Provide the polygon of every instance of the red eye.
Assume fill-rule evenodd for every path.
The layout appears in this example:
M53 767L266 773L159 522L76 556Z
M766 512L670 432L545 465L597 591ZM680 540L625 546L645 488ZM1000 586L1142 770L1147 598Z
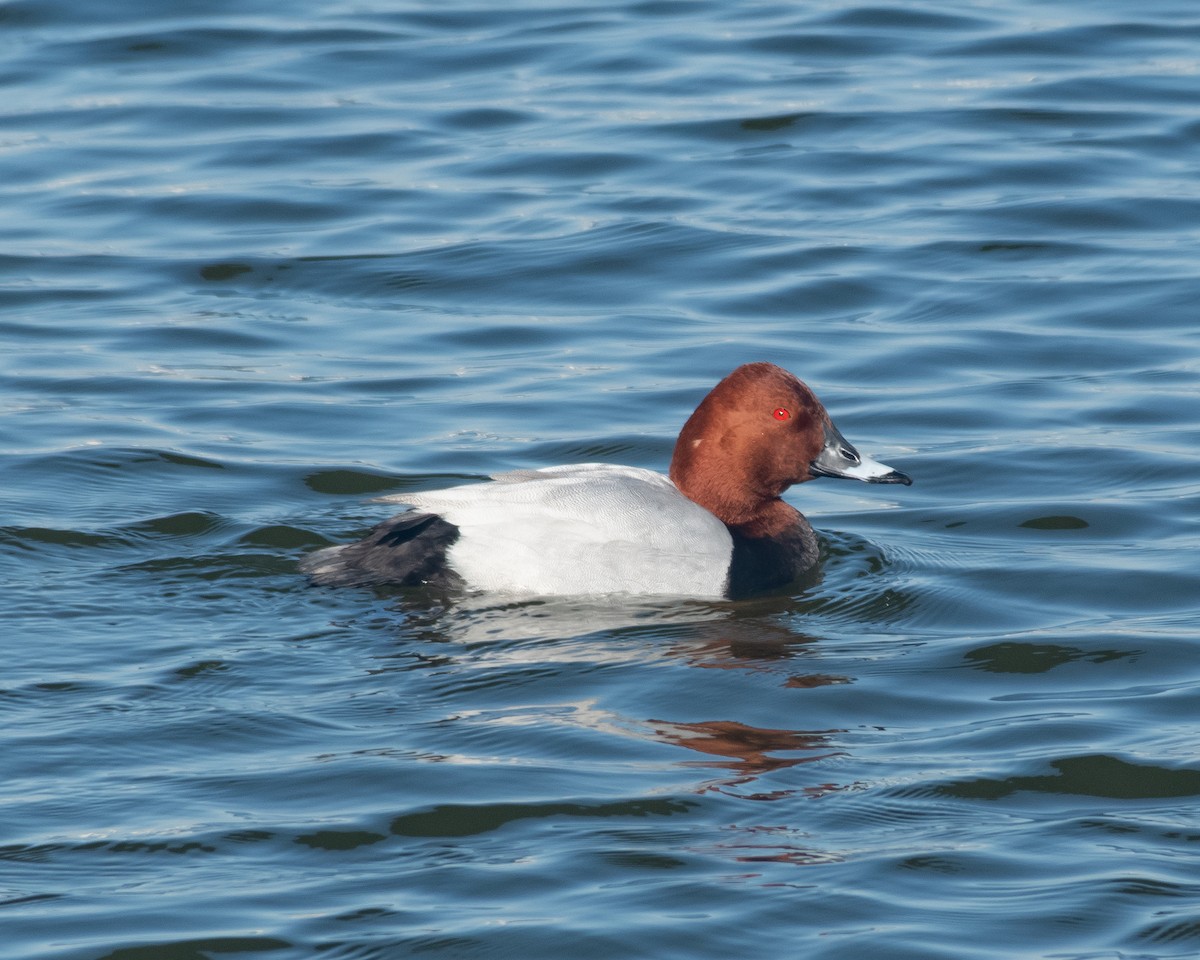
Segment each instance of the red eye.
M773 415L776 420L785 421L789 419L791 415L787 409L780 407L773 410Z

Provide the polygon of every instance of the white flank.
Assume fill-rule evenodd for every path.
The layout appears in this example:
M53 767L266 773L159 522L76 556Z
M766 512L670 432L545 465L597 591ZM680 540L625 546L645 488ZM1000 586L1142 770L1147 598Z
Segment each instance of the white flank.
M605 464L579 464L513 472L496 476L492 482L380 498L438 514L461 530L460 539L449 549L448 562L472 589L543 595L662 595L718 598L724 593L733 544L725 524L682 495L666 476L650 470Z

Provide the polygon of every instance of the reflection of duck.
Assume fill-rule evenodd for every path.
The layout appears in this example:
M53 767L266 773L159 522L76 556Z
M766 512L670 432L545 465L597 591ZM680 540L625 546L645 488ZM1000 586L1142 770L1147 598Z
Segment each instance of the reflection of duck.
M668 476L645 469L604 464L579 464L500 474L492 482L383 498L416 508L377 526L362 542L318 550L302 564L315 583L328 585L447 584L481 590L540 595L667 595L711 598L743 596L788 583L818 561L817 538L807 519L780 497L789 486L822 476L852 478L872 483L911 484L909 477L859 454L842 436L813 392L792 374L768 362L739 366L705 397L680 431Z
M769 773L826 758L842 755L841 751L830 749L829 736L833 731L799 731L753 727L733 721L706 721L689 723L649 720L648 724L660 740L720 759L714 765L725 767L737 773L737 777L722 784L720 789L750 783ZM773 800L789 795L793 791L775 791L741 796L747 799ZM840 788L830 783L806 789L805 793L823 793ZM771 753L804 751L805 756L778 757Z

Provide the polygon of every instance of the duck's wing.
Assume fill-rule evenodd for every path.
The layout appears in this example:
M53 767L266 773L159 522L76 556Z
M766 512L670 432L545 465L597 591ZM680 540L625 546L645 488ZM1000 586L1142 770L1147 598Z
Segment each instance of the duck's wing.
M501 474L493 482L392 496L388 500L406 502L422 513L436 514L462 533L446 552L449 564L471 588L539 594L599 594L622 593L721 597L726 587L732 544L728 530L716 517L681 495L668 478L648 469L600 464L579 464Z

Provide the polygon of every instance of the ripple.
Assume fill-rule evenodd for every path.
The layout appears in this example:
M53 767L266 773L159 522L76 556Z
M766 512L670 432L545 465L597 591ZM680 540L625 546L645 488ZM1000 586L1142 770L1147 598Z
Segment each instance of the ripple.
M943 788L948 795L978 798L989 797L995 800L1017 790L1062 795L1079 794L1098 797L1132 799L1158 799L1172 797L1190 797L1200 791L1200 770L1178 769L1129 762L1116 757L1099 755L1064 758L1050 762L1054 774L1015 776L999 780L985 780L965 781Z
M421 837L434 836L438 837L471 835L499 830L510 823L528 818L565 817L602 818L621 817L671 816L687 812L690 805L685 802L665 800L644 801L636 800L619 803L597 804L518 804L475 806L446 805L432 810L402 815L391 823L392 834Z
M167 940L155 943L119 948L104 955L100 960L153 960L166 954L186 960L202 960L212 953L266 953L293 948L294 944L277 938L255 937L213 937L190 940Z

